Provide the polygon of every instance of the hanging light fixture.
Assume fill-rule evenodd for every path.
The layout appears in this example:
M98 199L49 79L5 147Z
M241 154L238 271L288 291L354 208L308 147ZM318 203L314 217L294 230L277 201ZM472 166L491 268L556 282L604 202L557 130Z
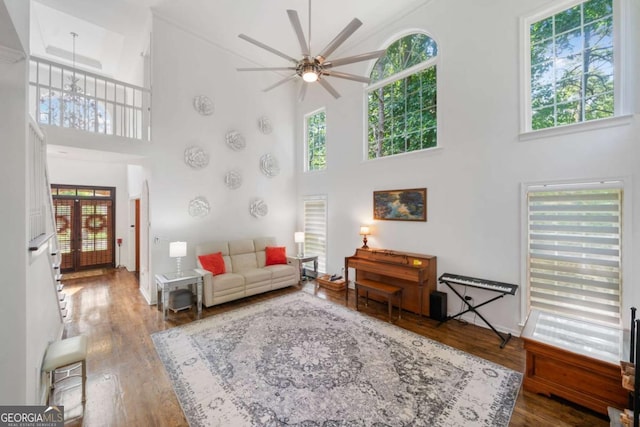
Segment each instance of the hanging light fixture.
M104 105L100 106L92 93L85 93L85 86L81 83L84 79L83 73L76 70L76 41L78 34L70 31L72 38L72 64L70 72L68 67L56 66L56 79L62 80L62 89L51 89L40 94L40 112L46 115L44 119L40 118L41 123L50 124L63 127L90 131L103 132L110 123ZM58 72L63 73L61 78L58 77Z
M76 75L76 66L75 62L76 50L76 39L79 35L74 32L70 32L72 39L72 76L69 83L65 85L65 91L67 92L63 97L63 102L71 108L64 107L64 111L67 112L69 128L84 129L84 117L83 110L78 111L79 107L84 103L84 96L82 91L78 84L79 80Z

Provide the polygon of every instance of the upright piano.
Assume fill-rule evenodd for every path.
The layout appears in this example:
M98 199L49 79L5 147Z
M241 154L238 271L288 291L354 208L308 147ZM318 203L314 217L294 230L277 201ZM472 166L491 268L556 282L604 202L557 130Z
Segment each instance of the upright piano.
M420 315L429 315L429 296L432 291L436 290L437 258L436 256L373 248L358 248L353 256L345 257L345 282L349 284L349 268L355 269L355 281L363 279L394 285L402 288L402 308ZM348 303L348 289L345 293L345 303Z

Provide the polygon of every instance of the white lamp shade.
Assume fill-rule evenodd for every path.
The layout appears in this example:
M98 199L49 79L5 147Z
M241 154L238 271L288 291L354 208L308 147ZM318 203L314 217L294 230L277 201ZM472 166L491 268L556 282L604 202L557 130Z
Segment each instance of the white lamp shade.
M305 233L303 232L295 232L294 235L294 239L295 243L304 243L305 239Z
M370 230L368 226L361 226L360 229L360 235L370 235Z
M172 257L185 257L187 254L187 243L185 242L177 241L175 242L170 242L170 252L169 256Z

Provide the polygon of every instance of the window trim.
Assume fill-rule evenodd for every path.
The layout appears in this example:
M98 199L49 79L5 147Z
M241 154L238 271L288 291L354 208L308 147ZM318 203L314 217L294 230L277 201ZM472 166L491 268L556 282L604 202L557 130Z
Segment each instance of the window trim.
M614 115L608 118L585 121L572 124L551 127L537 130L533 130L531 124L531 58L530 25L536 22L585 2L589 0L566 0L523 16L519 17L520 45L520 85L521 91L520 114L520 129L519 140L524 141L551 136L567 134L597 128L605 128L627 123L620 123L617 119L626 118L629 113L629 96L624 95L628 86L626 77L628 73L625 58L630 58L624 35L628 32L631 27L628 23L628 0L612 0L613 8L614 87ZM593 123L598 123L594 127Z
M394 35L384 42L381 48L385 49L392 44L405 37L415 34L422 34L427 36L433 40L438 47L438 54L434 57L401 71L386 78L364 87L363 96L363 133L362 156L362 163L402 157L416 154L441 150L440 137L441 120L440 114L436 113L436 146L397 154L369 159L368 156L368 127L369 123L368 108L368 96L370 92L395 81L400 80L434 66L436 67L436 93L437 99L439 99L440 75L440 44L437 38L430 33L420 29L410 29ZM367 75L370 76L377 61L371 60L367 68Z
M529 291L528 280L528 192L544 188L552 188L560 190L599 188L605 187L610 188L620 188L622 192L622 210L621 245L622 249L620 258L621 274L620 293L621 325L628 324L628 309L631 305L633 286L629 267L633 261L632 250L632 238L633 234L632 223L632 181L630 176L613 176L615 177L591 178L550 181L521 182L520 187L520 282L521 286L520 293L520 313L519 326L523 328L528 316L528 301Z
M326 130L327 130L327 110L325 106L324 106L303 115L303 120L303 173L316 173L326 171L328 167L327 158L328 151ZM323 111L325 114L325 168L323 169L311 170L309 167L309 151L308 130L308 118Z

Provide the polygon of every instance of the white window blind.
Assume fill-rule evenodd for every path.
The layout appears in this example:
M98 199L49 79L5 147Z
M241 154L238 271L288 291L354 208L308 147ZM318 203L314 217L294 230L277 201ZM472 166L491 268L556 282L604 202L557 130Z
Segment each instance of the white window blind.
M305 255L318 255L318 272L326 272L327 227L327 203L326 196L314 196L303 199L304 209Z
M622 190L618 188L559 190L548 189L528 192L528 278L530 308L536 308L609 324L620 325L621 309L621 236Z

